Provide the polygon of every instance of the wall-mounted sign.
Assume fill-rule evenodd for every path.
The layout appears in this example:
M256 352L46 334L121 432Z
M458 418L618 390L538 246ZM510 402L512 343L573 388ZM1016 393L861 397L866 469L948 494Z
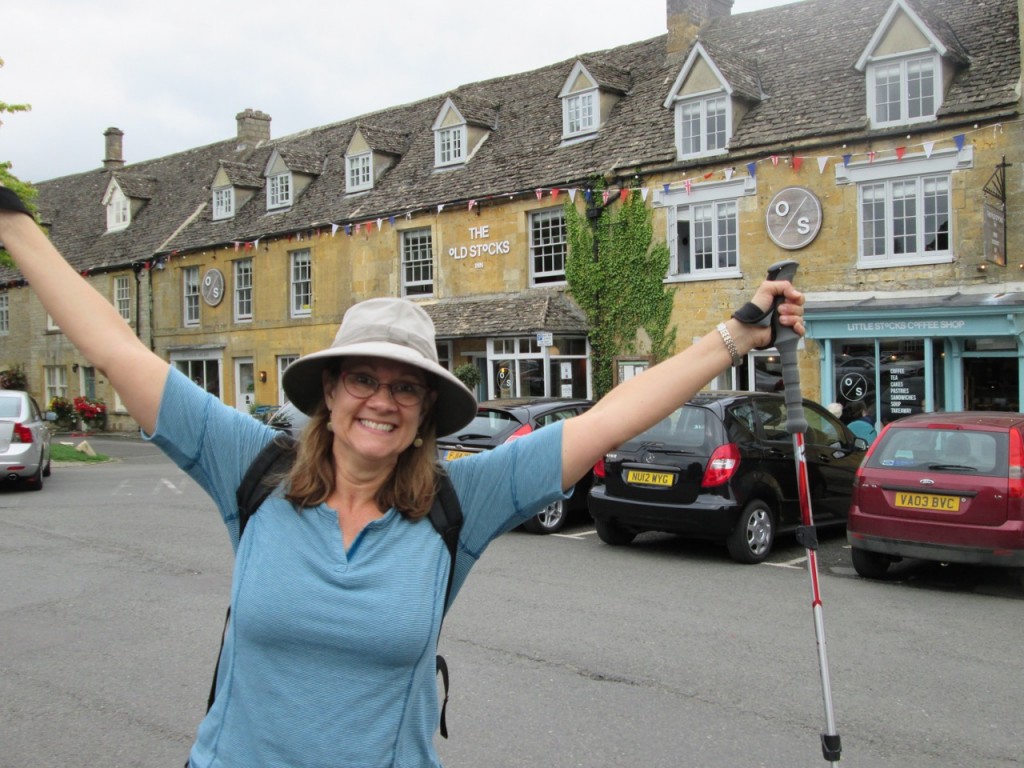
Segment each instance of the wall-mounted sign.
M475 259L490 255L502 255L510 253L511 245L509 240L494 240L490 238L489 225L469 227L469 237L474 242L467 246L453 246L448 249L448 255L455 260L470 258Z
M789 250L800 249L810 244L819 233L822 221L822 209L819 199L808 189L801 187L790 187L779 191L772 199L766 215L766 225L768 234L772 241L780 247Z
M219 269L211 268L204 274L200 288L200 292L205 302L210 306L217 306L223 298L224 294L225 279L223 274Z

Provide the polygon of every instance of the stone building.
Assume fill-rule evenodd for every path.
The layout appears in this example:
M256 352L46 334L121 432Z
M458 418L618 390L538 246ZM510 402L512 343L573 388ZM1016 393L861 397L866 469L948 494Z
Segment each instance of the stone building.
M59 249L120 311L147 344L227 402L244 409L281 404L280 373L292 359L329 344L347 306L374 295L402 296L423 304L437 325L439 355L452 368L469 362L481 370L480 399L524 395L593 395L587 320L566 290L566 204L592 210L639 194L652 211L656 241L668 244L677 342L688 344L743 302L774 262L788 257L800 261L799 284L809 295L801 368L806 394L825 401L866 399L882 421L924 409L1019 408L1024 384L1024 229L1015 215L1024 200L1021 107L1021 33L1017 0L809 0L746 14L732 14L732 0L666 0L666 35L593 53L280 138L271 137L271 117L250 108L238 114L235 135L221 142L144 162L126 163L120 130L107 130L103 168L39 183L42 218ZM101 374L90 369L47 318L16 272L0 271L0 369L23 363L37 399L90 392L112 404L112 427L132 426ZM721 377L714 387L772 389L779 385L779 360L767 349ZM623 375L645 364L641 356L624 364Z

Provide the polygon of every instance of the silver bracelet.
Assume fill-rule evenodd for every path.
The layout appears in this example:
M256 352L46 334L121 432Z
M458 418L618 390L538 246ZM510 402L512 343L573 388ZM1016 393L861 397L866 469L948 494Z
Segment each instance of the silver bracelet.
M720 335L724 344L728 351L731 358L731 362L732 366L739 366L744 362L744 358L740 355L736 345L725 323L721 322L715 327Z

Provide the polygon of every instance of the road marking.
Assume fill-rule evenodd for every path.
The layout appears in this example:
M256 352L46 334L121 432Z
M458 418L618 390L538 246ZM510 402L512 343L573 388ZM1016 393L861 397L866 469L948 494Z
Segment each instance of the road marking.
M596 530L591 530L575 534L571 534L555 533L550 535L554 536L577 540L583 540L583 537L592 535L596 534Z
M806 555L789 561L779 563L769 562L765 562L762 564L776 567L789 568L797 568L802 567L802 564L806 564L807 559Z
M166 478L162 478L161 483L177 495L181 495L182 491L170 480Z

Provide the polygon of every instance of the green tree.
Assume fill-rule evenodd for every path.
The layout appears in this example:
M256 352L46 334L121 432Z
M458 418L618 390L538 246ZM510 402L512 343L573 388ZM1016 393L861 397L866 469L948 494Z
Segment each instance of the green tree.
M26 204L34 214L36 210L35 203L37 191L32 185L22 181L13 175L10 171L11 165L10 161L0 161L0 184L9 188L17 194ZM14 113L30 111L32 106L25 104L9 104L0 100L0 116L6 113ZM0 264L7 266L14 266L6 251L0 250ZM3 59L0 59L0 69L4 66ZM4 125L2 119L0 119L0 126Z
M570 201L565 204L565 214L569 244L566 277L569 291L588 318L593 359L595 397L601 397L612 388L615 356L637 354L638 332L643 329L650 341L650 353L656 363L673 351L676 328L669 328L673 299L672 293L664 284L670 257L667 245L661 242L652 247L653 231L651 214L638 190L632 190L620 204L616 197L601 207L594 198L588 201L587 211L581 214ZM601 194L600 190L593 190L594 197Z

